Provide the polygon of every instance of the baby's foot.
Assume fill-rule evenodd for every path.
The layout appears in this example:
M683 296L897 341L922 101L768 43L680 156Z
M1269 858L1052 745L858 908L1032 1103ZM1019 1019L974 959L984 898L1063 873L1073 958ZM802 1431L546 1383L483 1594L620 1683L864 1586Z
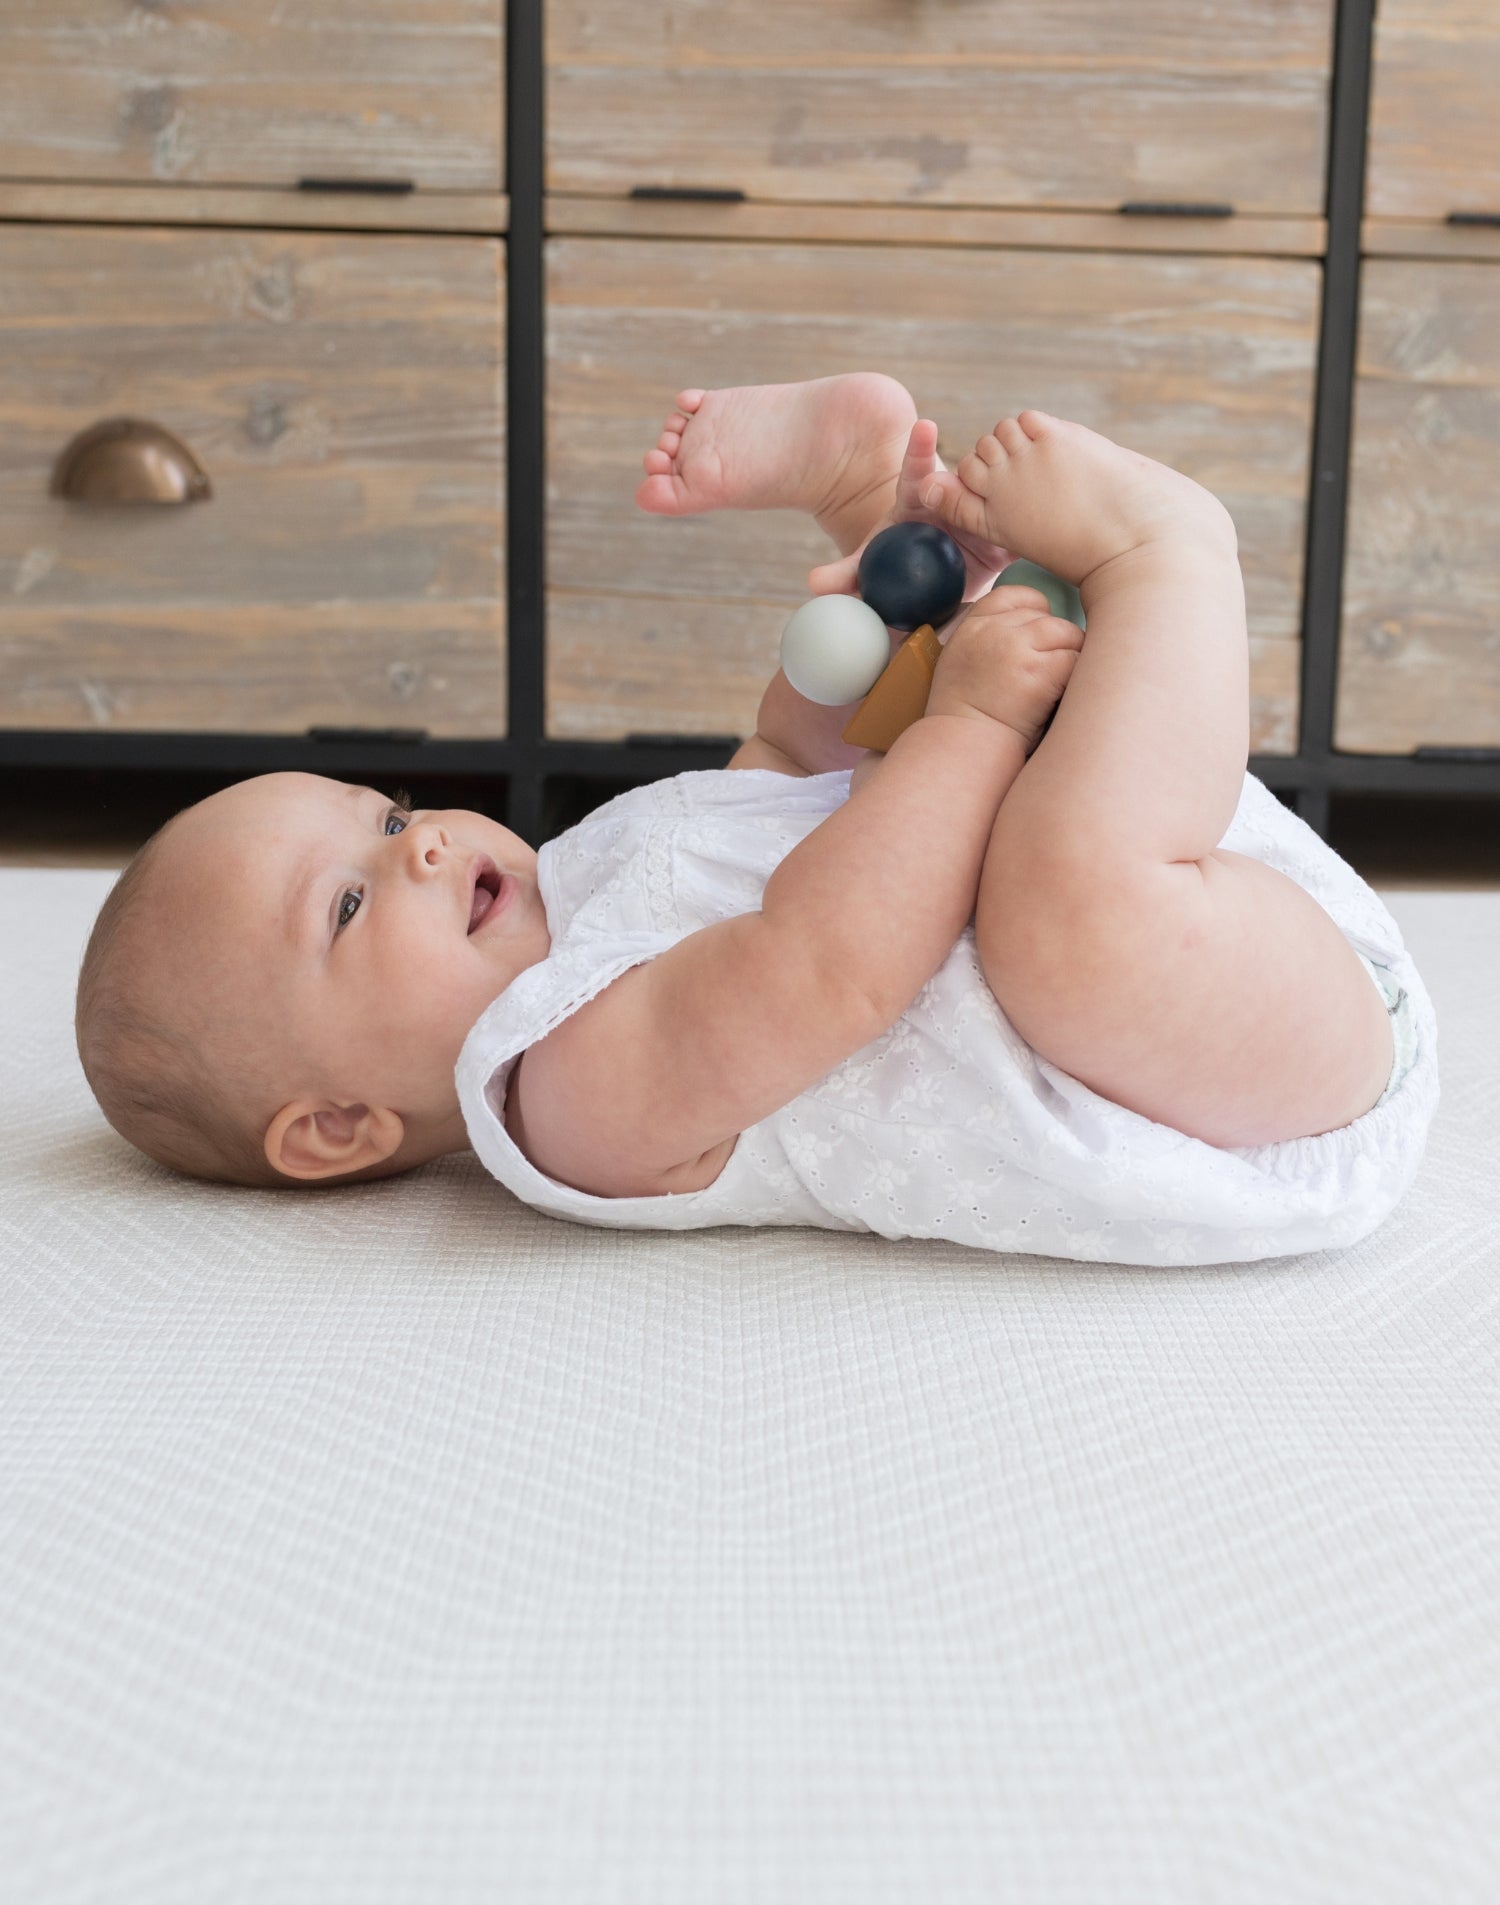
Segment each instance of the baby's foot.
M936 473L922 489L922 502L950 531L989 536L1078 586L1112 559L1150 543L1185 541L1235 552L1234 526L1228 512L1212 494L1181 473L1116 444L1085 426L1027 409L1016 418L1002 419L951 472Z
M955 529L922 504L921 495L929 478L945 469L937 455L938 428L931 420L920 419L912 425L889 514L873 528L858 548L833 562L812 569L808 583L813 594L858 593L858 566L865 542L885 528L899 522L925 522L947 527L964 555L966 570L965 601L972 600L986 592L1011 558L1004 548L983 536Z
M718 509L800 508L811 513L842 551L862 541L873 514L884 514L916 411L909 393L894 379L875 373L854 373L800 383L681 391L655 448L642 459L647 475L635 494L640 507L655 514L680 515Z

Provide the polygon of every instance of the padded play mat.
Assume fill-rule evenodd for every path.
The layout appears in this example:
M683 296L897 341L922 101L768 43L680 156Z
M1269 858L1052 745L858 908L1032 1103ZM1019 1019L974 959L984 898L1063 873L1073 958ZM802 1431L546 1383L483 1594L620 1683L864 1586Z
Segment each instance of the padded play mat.
M5 985L0 1220L0 1890L9 1905L497 1905L1326 1905L1494 1905L1500 1870L1500 893L1387 892L1438 1008L1444 1097L1415 1188L1382 1228L1351 1250L1192 1270L1114 1268L800 1229L607 1233L521 1207L466 1154L390 1183L291 1195L186 1183L127 1150L92 1104L72 1050L71 1000L82 943L113 872L0 870Z

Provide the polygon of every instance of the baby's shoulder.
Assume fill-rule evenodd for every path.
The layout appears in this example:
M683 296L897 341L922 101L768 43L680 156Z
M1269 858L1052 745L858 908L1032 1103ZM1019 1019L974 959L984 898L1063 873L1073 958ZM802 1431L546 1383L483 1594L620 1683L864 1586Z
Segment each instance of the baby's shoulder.
M519 1056L510 1072L503 1110L505 1131L521 1153L542 1175L591 1195L613 1198L663 1195L704 1188L717 1178L734 1150L738 1133L684 1159L661 1147L646 1101L662 1087L653 1063L632 1064L653 1032L648 1019L655 1005L643 980L651 968L641 965L619 976Z

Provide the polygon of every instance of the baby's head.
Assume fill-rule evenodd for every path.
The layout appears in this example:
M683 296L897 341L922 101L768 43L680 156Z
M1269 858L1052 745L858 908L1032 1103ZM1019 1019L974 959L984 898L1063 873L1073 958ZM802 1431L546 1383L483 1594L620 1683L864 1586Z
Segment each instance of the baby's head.
M89 1083L114 1129L158 1161L193 1176L253 1186L355 1180L394 1175L468 1144L453 1074L460 1047L478 1016L520 972L546 957L551 943L531 847L492 820L467 810L409 811L405 800L305 773L274 773L238 783L178 813L139 850L109 894L93 928L80 971L75 1021L80 1056ZM499 897L469 929L499 875Z

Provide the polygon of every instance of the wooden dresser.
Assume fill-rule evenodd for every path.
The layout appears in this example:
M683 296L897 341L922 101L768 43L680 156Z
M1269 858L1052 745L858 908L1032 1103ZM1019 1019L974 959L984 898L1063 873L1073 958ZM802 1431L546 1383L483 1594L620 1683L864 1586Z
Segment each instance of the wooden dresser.
M536 836L549 778L618 783L719 761L753 718L820 538L791 514L651 519L632 505L640 460L677 388L882 368L906 381L953 457L998 415L1030 403L1078 418L1188 472L1224 498L1238 525L1250 609L1254 765L1318 826L1339 789L1500 790L1500 19L1490 0L1369 0L1056 0L804 1L310 0L272 9L238 0L11 0L0 11L0 748L14 761L196 762L233 774L281 764L385 775L403 747L412 769L492 771L508 785L511 824ZM208 481L205 499L149 508L60 493L63 451L91 426L126 416L166 434Z
M414 726L440 737L506 733L504 239L449 230L468 221L503 230L503 14L493 0L309 0L269 9L258 0L123 5L111 0L9 0L0 10L0 178L0 247L0 616L0 727L36 730L304 736L312 726ZM208 498L169 508L55 494L58 460L77 433L122 416L168 431L207 476Z
M1350 751L1400 755L1426 745L1489 748L1500 760L1500 8L1491 0L1379 0L1371 108L1349 519L1335 745Z

